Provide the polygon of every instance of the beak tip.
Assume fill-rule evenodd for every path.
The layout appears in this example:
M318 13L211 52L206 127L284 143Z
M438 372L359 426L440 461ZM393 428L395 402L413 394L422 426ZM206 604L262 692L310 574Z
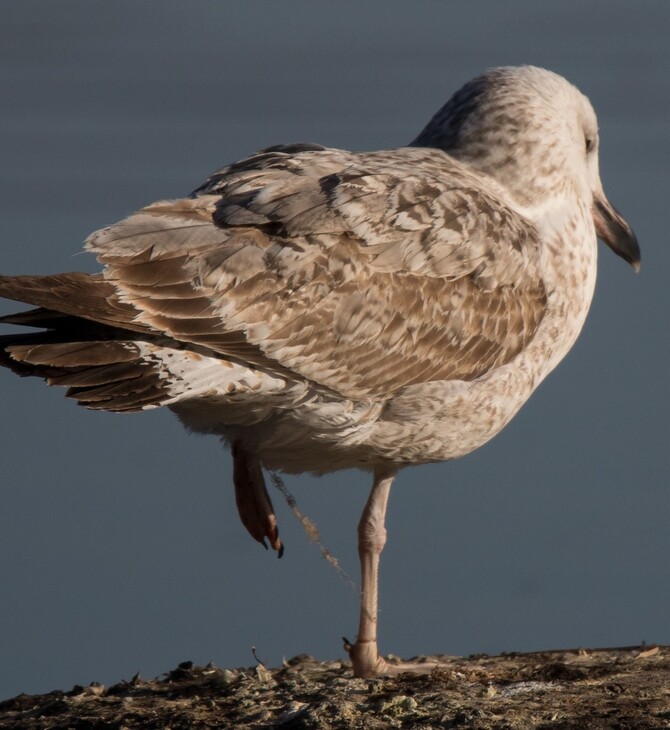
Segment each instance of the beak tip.
M596 232L597 236L613 250L615 254L621 257L630 264L637 274L640 270L640 248L635 234L629 225L609 202L604 197L594 199L593 213Z

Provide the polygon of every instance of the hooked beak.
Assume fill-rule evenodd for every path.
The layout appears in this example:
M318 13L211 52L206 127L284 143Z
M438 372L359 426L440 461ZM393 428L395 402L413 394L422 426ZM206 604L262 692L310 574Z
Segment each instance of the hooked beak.
M594 196L592 213L598 237L604 242L618 255L628 262L637 273L640 268L640 248L634 232L625 220L608 201L605 197Z

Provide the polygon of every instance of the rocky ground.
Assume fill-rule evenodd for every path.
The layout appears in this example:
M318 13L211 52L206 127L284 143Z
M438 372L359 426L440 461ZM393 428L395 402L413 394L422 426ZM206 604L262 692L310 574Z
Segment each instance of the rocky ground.
M441 662L429 673L370 680L353 679L349 667L339 662L322 663L305 656L296 657L279 668L221 669L213 666L197 667L187 662L157 679L146 680L136 677L107 688L96 684L37 696L21 695L0 703L0 728L94 729L151 728L234 728L242 730L269 728L288 730L346 728L428 728L526 729L609 728L641 730L670 727L670 647L631 647L622 649L561 651L461 658L445 657L424 658L428 662Z

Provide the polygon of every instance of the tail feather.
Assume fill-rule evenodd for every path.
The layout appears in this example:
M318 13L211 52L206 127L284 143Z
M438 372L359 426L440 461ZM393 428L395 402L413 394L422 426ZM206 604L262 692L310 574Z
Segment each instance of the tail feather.
M90 408L101 408L107 410L125 410L132 407L132 410L141 410L150 405L159 405L165 394L151 367L145 366L139 366L136 377L117 380L95 387L70 387L66 392L67 396L75 399Z
M67 396L90 408L108 410L140 410L161 405L167 396L161 374L142 356L141 341L155 340L158 336L150 328L135 321L137 309L120 301L113 286L100 276L75 272L52 276L0 276L0 296L31 304L37 308L0 317L0 323L44 329L40 332L0 336L0 363L21 376L35 376L43 378L51 385L67 386Z
M137 348L130 343L124 342L106 342L102 341L84 342L64 342L28 344L10 344L8 349L12 358L16 360L34 365L42 365L66 369L131 362L137 358Z
M63 274L40 276L0 276L0 297L14 300L38 307L38 309L23 313L9 315L1 320L7 323L51 327L54 319L67 315L113 327L139 332L153 332L151 328L136 321L138 312L133 306L120 300L114 286L98 274L88 274L80 272L72 272ZM41 320L45 324L34 324Z
M49 342L55 338L54 333L46 332L26 335L5 336L0 338L0 363L21 376L36 376L45 379L49 385L67 386L66 396L89 408L113 411L140 410L161 405L168 397L161 374L143 358L141 350L136 343L129 341L99 341Z
M285 379L253 367L247 359L249 345L241 332L232 331L224 336L228 352L226 357L207 347L207 336L214 337L221 324L213 317L200 317L200 330L205 343L174 339L179 333L168 334L136 321L139 310L119 299L114 286L98 275L73 273L54 276L0 277L0 295L32 305L34 309L0 317L0 323L36 328L34 332L0 336L0 364L20 375L41 377L50 384L67 387L66 395L87 408L111 411L136 411L198 399L223 405L239 405L240 396L249 399L283 393L287 384ZM194 296L188 311L200 312L205 303ZM230 416L237 422L241 416L238 406ZM251 409L248 418L257 419L261 411ZM216 423L225 417L217 412ZM167 286L181 286L176 282Z
M133 362L69 370L62 370L48 378L49 385L83 388L92 388L110 383L110 382L128 380L138 377L136 365Z

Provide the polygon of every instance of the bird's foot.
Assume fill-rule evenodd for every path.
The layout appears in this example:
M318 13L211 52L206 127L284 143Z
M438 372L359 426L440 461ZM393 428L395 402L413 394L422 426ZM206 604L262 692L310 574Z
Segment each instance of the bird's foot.
M352 644L343 636L344 647L351 659L354 677L369 678L384 675L387 667L387 662L379 654L376 640L369 640L365 641L357 640L355 644Z
M267 549L266 539L273 550L277 551L278 557L282 558L284 547L279 535L276 516L265 485L261 485L241 495L236 488L237 505L240 517L243 524L251 535Z
M379 655L377 644L375 640L362 641L358 640L353 645L343 636L344 647L350 657L354 676L360 678L371 678L389 676L394 676L404 673L428 674L437 669L447 667L445 663L434 661L390 662Z
M238 443L234 443L232 447L233 463L233 478L236 503L241 521L251 536L259 542L267 549L266 538L273 550L277 551L278 557L282 557L284 550L283 544L279 537L276 515L269 495L266 488L261 467L257 459L250 457Z

